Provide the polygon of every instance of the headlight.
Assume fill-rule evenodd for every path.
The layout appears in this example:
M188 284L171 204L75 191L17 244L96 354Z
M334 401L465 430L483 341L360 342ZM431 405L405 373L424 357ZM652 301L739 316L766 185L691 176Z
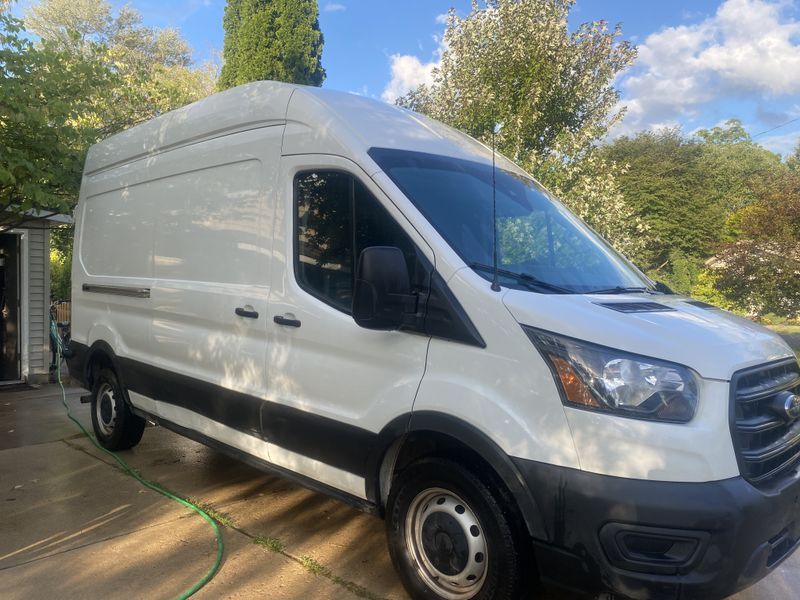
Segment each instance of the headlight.
M693 418L697 405L697 384L694 374L686 367L652 358L635 355L528 327L522 327L548 363L561 390L564 403L571 406L614 413L623 416L671 422L688 422Z

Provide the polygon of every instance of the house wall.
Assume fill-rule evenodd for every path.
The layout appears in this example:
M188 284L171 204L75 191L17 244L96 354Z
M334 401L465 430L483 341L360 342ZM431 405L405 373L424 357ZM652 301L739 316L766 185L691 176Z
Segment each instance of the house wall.
M42 226L28 229L28 325L27 329L28 345L28 381L33 382L47 381L50 360L49 353L49 295L50 287L49 264L49 228Z

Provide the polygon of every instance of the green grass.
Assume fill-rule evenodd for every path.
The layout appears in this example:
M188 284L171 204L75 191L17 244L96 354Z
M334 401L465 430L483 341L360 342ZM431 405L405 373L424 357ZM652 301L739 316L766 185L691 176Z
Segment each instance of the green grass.
M285 549L285 544L277 538L266 536L257 536L253 539L253 543L257 545L265 548L271 552L278 553L283 553Z
M326 577L331 578L333 573L326 567L311 557L307 556L301 556L299 560L302 566L308 571L316 575L320 575Z
M235 520L229 515L217 509L209 503L195 499L187 498L187 501L199 507L211 517L215 521L221 525L230 528L235 528L236 526Z
M772 325L768 326L769 329L783 336L786 341L795 352L795 353L800 361L800 325L787 325Z
M326 578L335 584L347 590L356 596L368 600L384 600L362 586L333 574L330 569L320 563L311 557L305 555L299 558L300 564L309 572Z
M785 324L781 325L772 325L768 326L771 330L777 333L782 334L795 334L800 335L800 325L788 325Z

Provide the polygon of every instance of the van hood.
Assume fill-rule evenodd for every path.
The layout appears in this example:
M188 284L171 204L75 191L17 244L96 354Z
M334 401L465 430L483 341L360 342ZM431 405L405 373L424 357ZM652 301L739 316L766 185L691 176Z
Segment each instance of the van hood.
M729 380L737 370L796 355L780 336L748 320L716 308L690 304L691 299L683 296L646 294L612 295L566 295L542 294L508 289L503 298L505 305L519 323L613 348L682 364L691 368L704 378ZM654 303L663 307L652 306L649 311L642 303Z

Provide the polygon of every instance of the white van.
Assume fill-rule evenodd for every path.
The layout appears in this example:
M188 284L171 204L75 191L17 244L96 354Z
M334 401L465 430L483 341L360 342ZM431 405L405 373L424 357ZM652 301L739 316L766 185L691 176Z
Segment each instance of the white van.
M511 162L499 157L494 171L491 150L467 136L418 114L359 96L285 84L259 81L216 95L112 137L89 150L76 216L70 373L90 389L95 434L106 447L119 451L139 443L146 419L385 517L391 557L412 598L464 599L521 598L538 580L587 591L611 591L630 598L721 598L760 579L792 553L800 539L800 366L781 338L743 319L659 288Z

